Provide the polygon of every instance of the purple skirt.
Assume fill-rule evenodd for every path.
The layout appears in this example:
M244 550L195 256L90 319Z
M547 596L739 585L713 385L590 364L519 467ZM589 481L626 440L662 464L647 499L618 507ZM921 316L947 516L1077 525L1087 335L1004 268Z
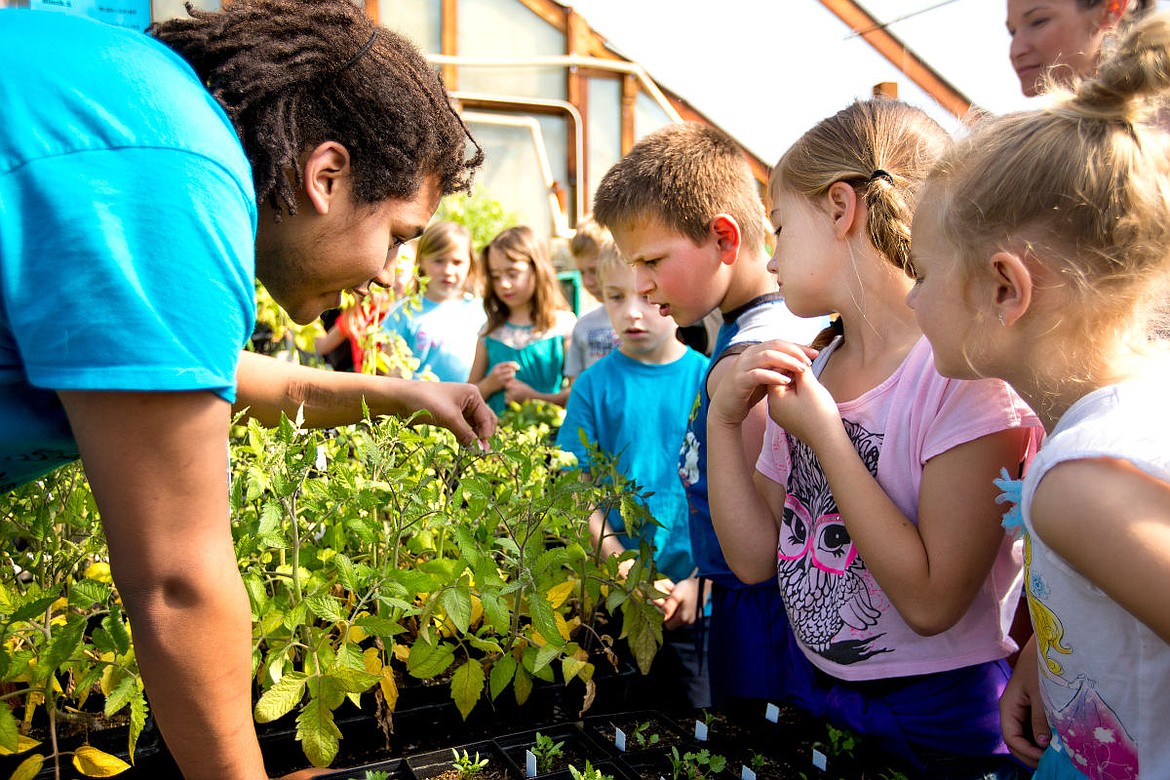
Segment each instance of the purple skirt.
M1001 735L998 701L1010 675L1010 666L1002 660L926 675L860 682L844 682L819 671L806 657L789 626L778 588L772 582L761 586L739 589L714 586L711 599L710 636L710 676L713 697L717 703L729 697L764 699L796 705L814 716L867 737L883 749L924 768L949 764L953 760L971 767L983 756L992 768L1009 756Z

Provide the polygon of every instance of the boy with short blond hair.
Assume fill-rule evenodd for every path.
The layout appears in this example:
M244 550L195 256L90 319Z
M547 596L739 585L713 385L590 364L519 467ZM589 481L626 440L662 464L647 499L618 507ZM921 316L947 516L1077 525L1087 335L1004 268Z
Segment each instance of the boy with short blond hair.
M657 523L632 531L626 529L619 509L590 516L591 537L604 553L617 556L646 542L653 550L654 565L663 578L655 586L666 595L659 603L664 619L664 646L651 671L648 686L657 699L682 708L710 706L710 688L697 651L697 622L702 620L703 606L691 548L686 495L675 470L673 454L686 429L687 414L707 368L707 358L676 339L677 324L659 316L655 308L634 291L634 275L611 240L600 245L598 270L603 308L620 340L619 348L586 369L574 383L557 441L560 447L576 454L583 471L590 468L582 437L616 460L619 471L649 493L644 502ZM631 558L622 565L627 568L635 562Z
M569 350L565 357L564 375L572 381L583 371L618 347L619 340L603 307L598 307L580 315L572 334ZM610 233L589 216L579 222L575 233L568 246L581 278L582 285L595 300L601 301L601 290L598 273L598 268L603 250L616 252Z
M710 656L711 689L716 698L769 698L780 695L782 681L791 664L806 664L800 652L790 651L790 631L778 588L773 580L749 587L737 579L726 563L712 525L708 497L706 457L706 418L711 392L731 369L733 356L752 344L776 338L808 344L821 328L821 321L796 318L785 306L774 277L767 269L765 211L747 160L735 142L719 130L696 122L668 126L643 138L604 177L594 197L594 218L608 229L634 270L635 290L682 326L692 325L717 308L724 315L709 368L692 407L678 460L679 472L687 494L692 549L701 579L711 581ZM743 423L745 450L753 463L761 449L766 407L760 402Z

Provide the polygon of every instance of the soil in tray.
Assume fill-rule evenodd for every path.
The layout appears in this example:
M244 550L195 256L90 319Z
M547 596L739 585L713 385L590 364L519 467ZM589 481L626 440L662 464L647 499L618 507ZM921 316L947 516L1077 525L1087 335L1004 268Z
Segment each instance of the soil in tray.
M691 741L689 735L685 733L679 725L659 713L652 711L636 711L586 719L587 728L591 730L593 738L611 747L615 744L616 730L620 729L625 735L625 753L633 753L645 750L669 749L673 745L681 746Z
M542 765L538 764L537 777L566 769L570 764L581 769L587 760L596 763L609 757L609 752L597 745L573 725L555 725L550 727L497 738L496 743L509 759L522 771L526 770L527 762L526 751L535 749L537 733L559 744L559 754L549 759Z

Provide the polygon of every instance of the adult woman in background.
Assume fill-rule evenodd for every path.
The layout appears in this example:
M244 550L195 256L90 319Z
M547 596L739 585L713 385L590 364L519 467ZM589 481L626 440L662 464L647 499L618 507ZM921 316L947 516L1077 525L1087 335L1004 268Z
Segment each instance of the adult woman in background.
M1155 0L1007 0L1007 28L1011 37L1010 58L1025 96L1032 97L1045 91L1046 77L1062 84L1094 74L1101 55L1102 44L1107 38L1146 13L1153 7Z

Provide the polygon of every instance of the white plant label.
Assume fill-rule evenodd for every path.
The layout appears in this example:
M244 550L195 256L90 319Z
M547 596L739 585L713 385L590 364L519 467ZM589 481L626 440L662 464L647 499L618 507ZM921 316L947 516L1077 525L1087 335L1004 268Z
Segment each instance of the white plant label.
M536 757L531 750L526 750L525 754L526 764L526 778L533 778L537 776L537 761Z
M827 757L820 751L816 749L813 749L812 754L812 762L814 767L822 771L827 771Z
M695 730L694 734L696 740L703 742L707 741L708 735L708 725L702 721L697 720L695 724Z
M614 744L617 750L622 752L626 752L627 742L626 744L627 737L623 730L619 728L615 728Z
M774 723L778 723L779 714L779 710L778 706L772 703L769 703L766 708L765 716L766 720Z
M756 773L751 769L746 766L742 766L741 775L741 780L757 780Z

